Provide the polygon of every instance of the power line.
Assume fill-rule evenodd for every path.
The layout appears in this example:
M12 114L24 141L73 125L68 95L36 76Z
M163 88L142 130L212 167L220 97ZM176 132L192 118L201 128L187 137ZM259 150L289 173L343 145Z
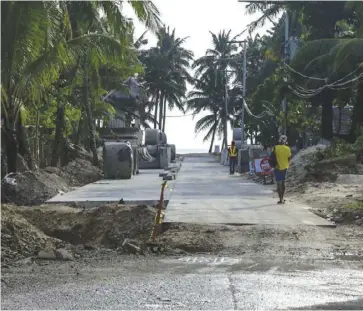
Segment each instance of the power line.
M324 81L327 82L327 76L326 78L322 78L314 77L307 76L297 71L291 67L285 62L284 61L284 65L290 70L296 74L304 78L312 80Z
M272 111L267 106L263 105L266 109L267 110L258 115L253 114L251 110L249 108L245 100L243 98L244 106L248 114L253 117L257 119L260 119L267 115L274 115ZM166 118L178 118L182 117L193 116L198 114L200 113L192 113L188 114L179 115L171 116L166 116Z
M334 90L338 90L347 89L350 87L346 85L348 85L357 81L361 78L363 77L363 73L360 74L352 79L349 80L344 82L340 82L342 81L356 72L360 67L359 67L355 69L355 70L344 77L332 83L328 84L325 85L316 89L306 89L300 86L296 85L295 89L290 85L288 86L290 90L292 90L294 94L295 94L302 98L310 98L318 94L327 88Z
M199 113L192 113L190 114L177 115L173 116L164 116L167 118L180 117L184 117L196 115Z
M249 108L245 100L243 98L243 103L246 110L249 115L257 119L262 119L264 116L269 115L275 115L269 110L271 109L269 109L264 105L266 109L267 110L263 112L259 115L254 115Z
M316 89L306 89L298 85L294 86L298 89L296 91L290 84L288 87L293 93L301 98L308 99L316 95L322 91L327 88L334 90L342 90L350 88L347 85L355 82L363 77L363 73L362 73L354 78L344 82L340 82L342 81L356 72L362 67L360 66L353 71L348 74L344 77L332 83L328 84ZM244 107L249 115L257 119L261 119L267 115L273 115L272 110L268 109L260 114L258 115L254 115L246 103L245 99L243 99L243 103ZM166 116L166 118L176 118L192 116L199 114L197 113L190 113L192 114L187 114L172 116ZM312 79L316 77L309 77L302 74L301 75L306 78ZM326 82L327 78L323 79L319 78L315 78ZM299 74L301 73L295 72Z
M363 76L362 74L350 80L343 82L341 82L357 72L363 66L359 66L354 70L342 78L334 82L327 84L329 79L328 77L322 78L308 76L301 73L297 71L291 67L285 62L285 68L287 68L294 73L304 78L311 80L324 81L325 85L315 89L307 89L298 85L294 85L296 89L289 85L289 89L291 89L293 93L302 98L308 99L316 95L322 91L327 88L334 90L344 90L350 87L343 87L346 85L354 82L358 80Z

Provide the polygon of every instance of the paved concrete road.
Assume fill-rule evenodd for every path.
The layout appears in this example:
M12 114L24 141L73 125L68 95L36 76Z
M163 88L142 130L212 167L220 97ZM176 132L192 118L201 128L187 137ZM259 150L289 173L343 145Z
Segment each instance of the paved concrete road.
M19 273L15 270L10 273L2 273L2 309L82 309L171 310L244 310L345 309L360 309L363 305L363 274L358 265L349 268L338 265L332 266L329 262L323 263L275 262L266 263L248 258L198 257L184 257L180 258L163 258L135 259L121 258L113 262L87 262L76 270L67 264L40 266Z
M61 195L56 196L47 201L47 203L65 203L76 202L90 206L95 206L99 204L119 202L122 198L126 204L155 204L159 200L162 181L162 178L158 174L164 172L164 170L156 169L151 169L147 170L140 170L140 174L135 176L131 179L127 180L109 180L105 179L86 185L75 190ZM168 190L165 194L165 200L169 199L170 192ZM174 181L169 181L169 186L171 189Z
M308 211L308 206L290 202L283 205L277 205L277 199L273 197L273 192L266 187L254 183L237 175L230 177L228 167L222 166L212 157L186 157L174 186L171 198L167 208L165 222L201 223L246 224L287 225L311 225L334 226L329 222Z

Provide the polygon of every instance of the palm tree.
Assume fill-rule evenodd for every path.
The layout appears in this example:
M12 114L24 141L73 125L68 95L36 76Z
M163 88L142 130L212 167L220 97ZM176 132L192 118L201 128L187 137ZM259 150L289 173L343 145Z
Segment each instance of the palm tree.
M73 93L72 83L79 83L79 77L83 80L83 102L89 125L90 147L94 153L95 132L91 104L94 100L96 94L90 91L89 77L97 83L98 69L100 62L111 62L118 63L122 62L125 55L130 54L131 49L127 49L129 35L130 22L122 15L121 8L115 1L86 2L82 1L74 2L43 1L21 2L8 1L1 3L2 13L2 27L9 30L2 37L2 51L1 59L3 66L1 76L2 115L4 120L5 141L9 171L16 171L16 157L19 151L25 152L24 139L20 136L22 131L16 130L22 127L16 124L23 121L19 114L22 107L39 106L38 103L47 102L49 96L58 100L57 114L56 137L53 150L54 157L53 164L58 162L57 157L60 144L62 140L65 120L64 114L67 104L67 97L64 88ZM160 23L157 9L149 2L130 2L137 15L148 27L155 31ZM119 33L118 40L115 36L91 32L95 27L102 26L99 17L100 8L104 11L113 34Z
M145 67L145 73L144 78L150 95L155 103L154 116L154 129L158 124L159 129L165 131L165 124L167 103L170 109L175 107L184 112L183 100L186 96L186 92L187 82L191 82L192 78L188 72L190 62L193 58L193 53L182 46L187 38L177 38L175 34L175 29L171 32L169 28L163 27L157 34L158 40L157 47L142 52L140 58Z
M210 113L198 120L195 126L195 131L197 134L206 130L207 132L203 139L204 142L211 139L209 151L211 153L216 136L216 135L221 136L225 130L224 121L227 117L227 121L232 125L234 121L232 116L234 111L234 106L235 104L233 100L229 100L228 105L228 113L226 117L224 99L225 93L224 84L225 82L223 78L215 72L211 71L210 70L209 75L203 75L203 79L195 79L194 84L194 89L189 92L186 103L187 107L187 111L193 111L193 115L195 116L203 111L207 111ZM233 94L231 91L229 95Z
M267 3L257 2L252 3L247 6L249 15L258 11L262 12L262 16L256 21L250 24L252 30L259 26L269 19L280 29L276 38L283 44L283 26L280 19L279 23L274 22L274 18L280 13L286 10L289 12L290 22L290 33L299 36L304 40L316 40L308 42L300 48L297 56L293 63L294 68L298 71L305 73L305 75L323 78L328 77L332 81L340 79L357 68L361 59L358 52L362 49L362 44L360 40L350 38L342 39L342 37L347 35L351 37L352 33L344 32L342 24L349 30L354 29L355 25L360 25L357 21L361 20L362 8L362 3L338 2L329 2L329 7L327 2L290 2L281 3L271 1ZM325 89L318 94L309 97L311 102L316 105L322 105L323 109L322 118L322 137L329 139L333 136L332 119L332 108L334 99L338 94L337 90ZM303 80L294 75L295 81L299 84L304 83L305 88L315 89L323 86L324 82L318 82L315 80ZM355 32L359 35L359 29Z
M259 18L248 25L249 31L251 33L257 29L264 26L268 20L270 22L275 26L278 24L275 21L276 17L279 16L284 8L284 4L276 2L256 1L253 2L245 1L250 3L245 6L246 14L251 15L255 14L258 12L262 12L262 14Z
M196 77L200 77L204 74L208 75L212 71L217 71L223 75L223 71L234 62L233 58L239 55L235 52L238 50L238 46L234 43L230 42L237 39L239 35L232 37L231 34L231 30L227 31L223 30L218 33L218 35L211 32L212 38L213 48L206 51L206 55L201 57L194 62L192 68L196 70Z
M195 78L205 82L209 81L210 77L214 77L215 81L214 82L215 86L221 87L220 93L225 95L225 89L229 84L234 74L228 73L227 69L235 64L238 57L237 51L238 47L233 41L237 39L239 35L232 37L231 30L227 31L222 30L217 35L211 32L213 45L213 48L206 51L206 55L198 59L194 62L192 67L196 69L195 74ZM228 120L228 115L223 112L221 122L224 134L223 145L227 146L227 129L225 125ZM221 104L225 101L224 96L220 104ZM218 81L223 81L221 85Z
M1 2L2 28L8 30L2 34L1 43L1 60L2 64L1 81L1 110L4 121L5 145L8 171L16 172L16 161L19 150L26 149L22 142L26 141L16 129L18 123L23 122L20 114L22 107L41 99L46 89L50 87L53 81L57 79L58 71L64 62L69 61L69 54L65 53L63 34L62 16L55 2Z

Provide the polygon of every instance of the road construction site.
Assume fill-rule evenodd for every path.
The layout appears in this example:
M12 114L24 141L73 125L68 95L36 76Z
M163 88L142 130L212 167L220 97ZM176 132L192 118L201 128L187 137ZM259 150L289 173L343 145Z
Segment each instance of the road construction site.
M2 308L7 309L168 309L172 310L201 309L361 309L363 286L362 266L363 232L362 227L351 225L338 225L313 213L311 207L290 195L285 205L278 205L274 185L262 185L242 174L228 175L228 170L214 155L200 154L178 158L165 169L140 169L138 174L127 180L111 180L103 179L55 196L42 205L33 207L2 207L2 243L20 246L14 251L27 255L5 263L2 268ZM164 199L163 222L154 243L150 241L154 226L163 181L167 182ZM354 196L361 190L350 187L350 192ZM3 248L11 256L11 252Z
M55 197L46 202L53 204L65 204L74 203L80 206L87 207L110 203L116 203L153 205L157 204L162 179L168 176L172 176L167 188L165 198L165 214L164 223L226 224L231 225L304 225L335 226L331 223L311 213L308 206L294 202L287 205L277 205L272 190L245 179L241 178L237 175L233 176L226 174L226 168L218 163L215 156L205 155L184 158L183 162L179 162L173 165L166 170L140 170L140 174L129 180L101 180L78 189Z

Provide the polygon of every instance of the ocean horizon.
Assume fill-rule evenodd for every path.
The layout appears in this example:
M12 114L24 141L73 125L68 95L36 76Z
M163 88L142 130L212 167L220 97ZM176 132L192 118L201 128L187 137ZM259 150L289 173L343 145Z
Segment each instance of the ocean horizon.
M209 149L210 148L206 147L204 148L179 148L181 149L176 148L176 153L178 154L182 154L199 153L208 153Z

